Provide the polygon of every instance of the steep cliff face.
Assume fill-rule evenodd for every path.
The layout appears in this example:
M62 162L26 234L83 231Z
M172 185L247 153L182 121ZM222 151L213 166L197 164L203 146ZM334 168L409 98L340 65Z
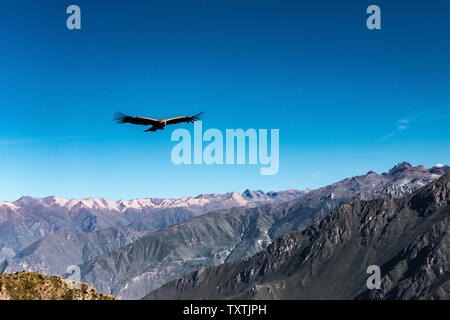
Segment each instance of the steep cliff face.
M365 175L346 179L329 186L308 192L294 200L285 203L266 205L255 208L237 208L212 212L191 220L156 231L143 237L134 243L97 258L81 266L83 280L102 292L114 295L122 299L133 299L140 298L167 282L203 267L209 267L232 261L237 261L261 251L283 234L304 228L340 205L357 200L365 200L383 197L395 197L408 194L432 181L448 169L444 167L428 169L420 166L414 167L406 163L401 163L387 173L379 174L371 172ZM249 193L247 196L257 197Z
M168 283L147 295L144 299L450 299L450 172L438 180L422 188L411 195L400 199L380 199L368 201L359 201L341 206L303 231L297 231L281 237L262 252L238 262L228 263L212 268L202 268L179 279ZM369 265L378 265L381 270L381 289L369 290L365 283L369 276L366 272Z

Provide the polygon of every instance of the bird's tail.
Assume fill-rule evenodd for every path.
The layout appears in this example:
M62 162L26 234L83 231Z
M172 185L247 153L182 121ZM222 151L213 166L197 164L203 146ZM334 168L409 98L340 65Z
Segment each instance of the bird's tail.
M127 116L119 111L115 112L113 116L113 120L119 123L125 123L125 121L124 121Z
M148 131L154 132L159 129L157 127L156 129L153 125L152 127L144 131L145 132L150 132Z
M205 113L203 111L191 117L191 119L190 119L192 122L200 120L202 115Z

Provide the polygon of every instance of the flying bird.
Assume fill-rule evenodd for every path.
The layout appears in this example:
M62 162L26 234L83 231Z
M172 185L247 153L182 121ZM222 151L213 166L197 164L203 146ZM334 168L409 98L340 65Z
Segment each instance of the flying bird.
M116 112L113 117L116 122L121 123L129 123L139 125L149 125L153 126L143 132L153 131L159 130L163 130L166 125L173 124L184 123L182 122L192 123L200 119L200 116L204 113L202 112L192 116L186 116L178 117L167 119L156 119L141 117L134 117L128 116L120 112Z

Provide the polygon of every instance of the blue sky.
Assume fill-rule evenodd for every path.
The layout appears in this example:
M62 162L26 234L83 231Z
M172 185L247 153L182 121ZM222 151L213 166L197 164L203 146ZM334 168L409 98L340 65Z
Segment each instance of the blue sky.
M110 199L126 199L144 197L173 197L250 189L273 190L315 188L371 170L382 172L402 161L431 166L437 163L450 164L450 122L449 78L450 70L450 3L446 1L307 1L251 1L247 0L183 1L62 1L0 0L0 196L0 200L15 200L24 194L39 197L54 195L66 198L103 197ZM171 127L153 134L143 134L144 127L114 124L111 119L116 109L128 114L162 118L204 112L203 127L224 130L230 128L280 129L280 169L276 176L260 176L259 165L229 166L175 166L170 160L170 152L175 143L170 141L171 132L178 127L194 129L187 124ZM72 4L80 5L82 15L82 30L71 31L66 28L66 7ZM382 30L366 29L366 9L371 3L381 6Z

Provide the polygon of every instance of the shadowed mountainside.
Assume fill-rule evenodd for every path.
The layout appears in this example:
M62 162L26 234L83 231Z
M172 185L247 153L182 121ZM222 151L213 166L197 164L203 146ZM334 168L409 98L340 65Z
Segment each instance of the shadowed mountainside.
M64 274L69 266L74 265L81 264L101 255L122 247L136 240L145 234L144 232L139 232L131 230L125 230L112 227L105 229L88 233L73 234L69 232L58 232L39 240L27 247L14 257L7 259L2 263L0 263L0 273L12 273L22 271L33 271L48 275L60 275Z
M261 251L283 234L306 227L327 213L343 204L355 201L386 197L396 197L409 194L432 181L448 170L448 167L436 167L429 169L422 166L414 167L407 163L401 163L387 173L377 174L371 171L365 175L346 179L329 186L308 192L294 200L285 203L266 205L255 208L236 208L212 212L197 218L150 233L131 244L102 256L80 266L82 273L82 280L92 285L101 292L111 294L121 299L133 299L140 298L167 282L203 267L219 265L225 262L237 261Z
M303 231L297 231L281 237L264 251L244 260L211 268L202 268L182 278L168 283L147 295L144 299L450 299L450 172L438 180L422 188L411 195L400 199L380 199L369 201L359 201L341 206ZM370 290L366 288L367 273L366 268L370 265L381 266L381 290Z

